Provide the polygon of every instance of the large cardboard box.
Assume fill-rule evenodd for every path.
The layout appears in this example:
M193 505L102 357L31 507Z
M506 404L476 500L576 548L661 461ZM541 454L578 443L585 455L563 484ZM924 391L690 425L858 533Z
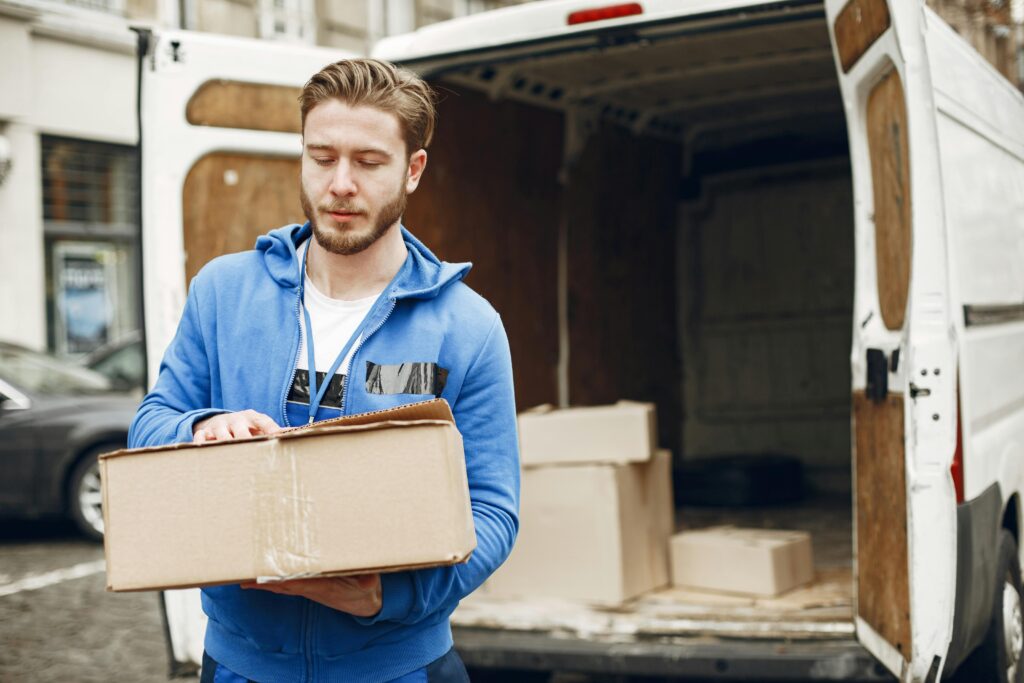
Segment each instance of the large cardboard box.
M277 435L230 442L117 451L100 457L108 589L118 591L211 585L263 578L278 579L384 571L454 564L467 560L476 543L469 498L462 441L446 401L433 400L384 411L348 416L286 431Z
M559 409L546 405L520 413L518 420L521 462L524 467L558 464L643 462L650 459L657 446L656 407L650 403L621 401L613 405Z
M814 576L811 538L808 532L759 529L747 529L723 526L685 532L675 535L671 540L672 576L673 586L764 596L773 596L812 581Z
M522 474L519 536L508 561L486 582L481 593L491 598L556 597L605 604L617 604L668 583L668 542L673 530L673 507L671 483L671 457L669 451L658 451L653 459L644 463L617 465L609 464L554 466L525 469Z

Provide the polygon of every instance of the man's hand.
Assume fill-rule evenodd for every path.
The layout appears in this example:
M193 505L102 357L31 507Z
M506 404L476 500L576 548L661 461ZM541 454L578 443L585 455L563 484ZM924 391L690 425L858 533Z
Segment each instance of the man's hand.
M194 443L203 443L209 441L226 441L260 435L269 435L281 431L280 427L267 415L250 410L239 412L219 414L196 423L193 427Z
M302 579L272 583L241 583L242 589L259 589L281 594L301 596L337 610L361 617L372 617L380 611L382 604L382 588L379 574L365 574L345 577L333 577L310 579Z

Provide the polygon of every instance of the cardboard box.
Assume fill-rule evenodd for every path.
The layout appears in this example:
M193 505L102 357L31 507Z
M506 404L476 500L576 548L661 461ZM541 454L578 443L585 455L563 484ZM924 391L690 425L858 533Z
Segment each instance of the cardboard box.
M648 403L622 401L613 405L559 409L546 405L521 413L518 419L521 463L525 467L557 464L642 462L650 459L657 446L657 435L655 405Z
M462 440L446 401L433 400L382 411L349 416L285 431L277 435L230 442L117 451L100 457L108 589L117 591L173 588L238 582L260 578L277 579L384 571L454 564L467 560L476 543L468 490Z
M671 538L672 580L674 586L762 596L773 596L812 581L814 576L811 538L808 532L722 527L683 532Z
M653 459L645 463L618 465L604 464L538 467L522 471L519 536L509 560L485 583L482 592L488 597L554 597L615 605L645 592L668 584L668 541L672 533L674 513L671 484L671 454L659 450Z

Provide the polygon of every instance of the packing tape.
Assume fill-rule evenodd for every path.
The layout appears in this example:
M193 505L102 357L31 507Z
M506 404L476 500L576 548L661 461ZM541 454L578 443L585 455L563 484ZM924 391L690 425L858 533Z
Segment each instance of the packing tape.
M306 494L299 472L295 450L290 439L272 439L264 443L264 466L258 469L252 486L254 517L254 564L257 574L257 582L262 583L309 577L317 574L316 568L320 566L320 551L316 536L316 517L313 500Z

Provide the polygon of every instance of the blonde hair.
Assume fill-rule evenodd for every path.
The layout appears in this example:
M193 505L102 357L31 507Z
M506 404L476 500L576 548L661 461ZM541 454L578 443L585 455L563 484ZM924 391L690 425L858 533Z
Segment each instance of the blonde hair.
M430 145L437 119L435 93L427 83L411 72L384 61L366 58L339 61L326 66L310 78L303 88L300 96L302 128L303 132L307 114L318 104L333 98L339 99L351 106L370 106L395 114L398 119L409 154Z

